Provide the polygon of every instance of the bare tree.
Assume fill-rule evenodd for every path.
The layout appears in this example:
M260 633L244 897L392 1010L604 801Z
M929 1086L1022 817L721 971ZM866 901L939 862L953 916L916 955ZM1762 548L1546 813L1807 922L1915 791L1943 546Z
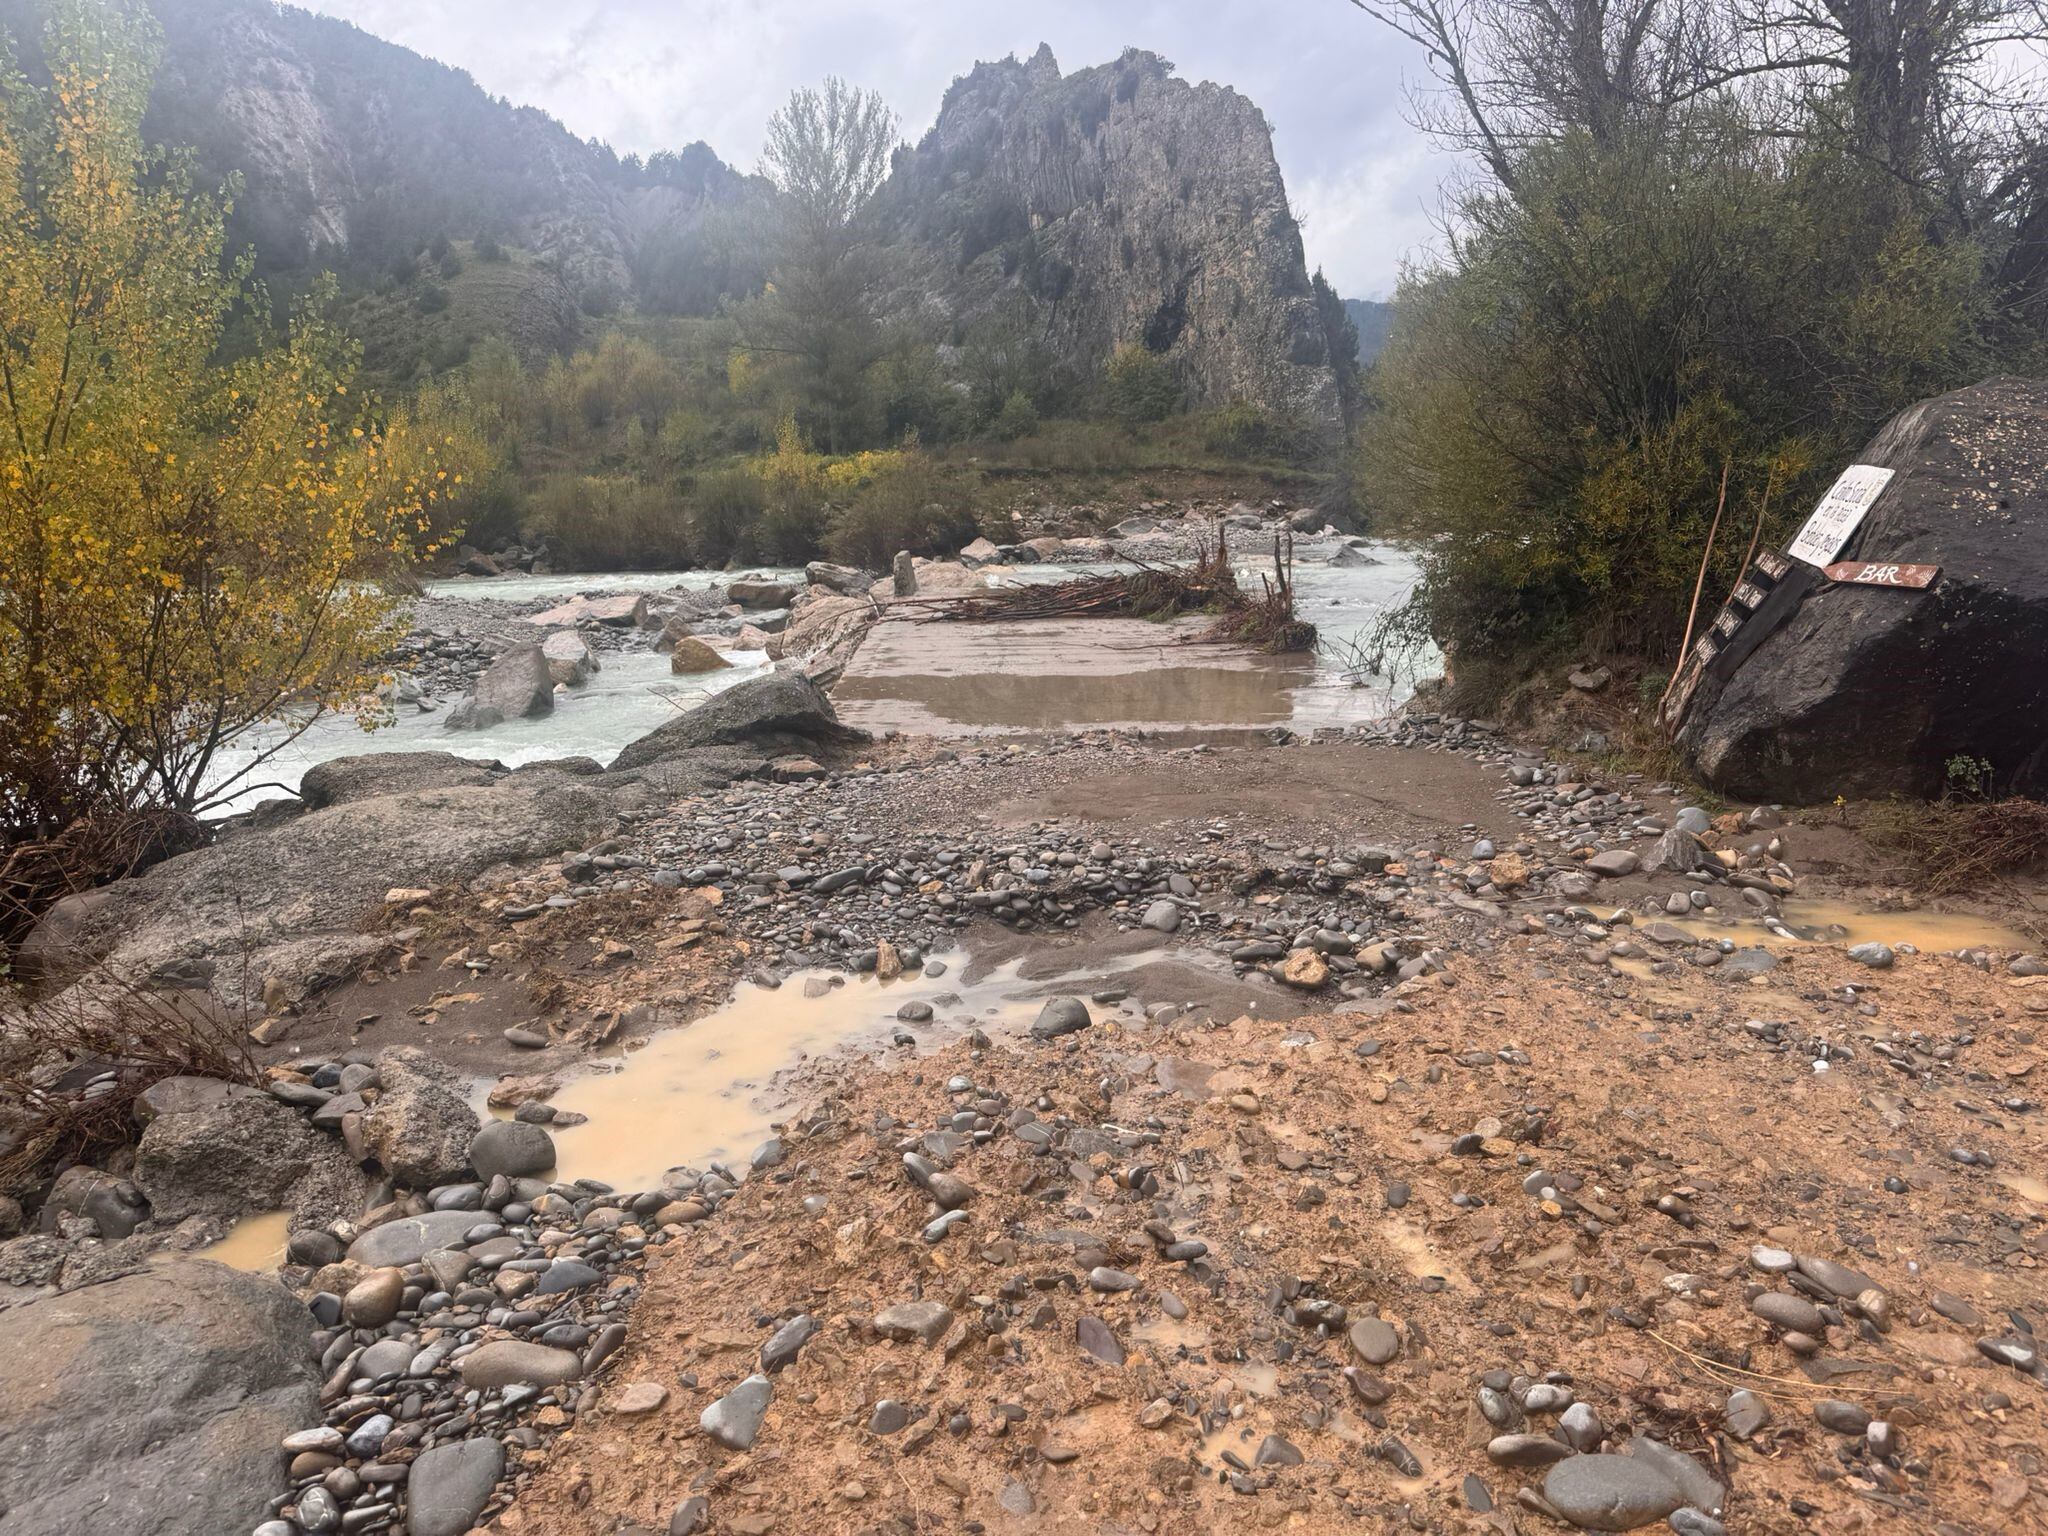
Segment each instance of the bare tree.
M2048 36L2043 0L1353 0L1353 4L1424 48L1438 88L1417 100L1417 124L1446 142L1475 153L1505 189L1516 190L1518 153L1573 132L1609 149L1627 132L1668 133L1694 103L1738 100L1760 132L1795 140L1825 135L1901 185L1933 196L1964 229L2000 215L2027 192L2040 158L2040 91L2030 73Z

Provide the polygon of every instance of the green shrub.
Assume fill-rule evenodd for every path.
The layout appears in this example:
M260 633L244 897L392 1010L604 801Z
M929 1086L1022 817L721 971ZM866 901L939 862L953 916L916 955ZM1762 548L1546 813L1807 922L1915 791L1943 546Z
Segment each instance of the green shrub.
M961 482L950 478L924 453L912 448L883 470L833 517L825 548L832 559L872 570L887 570L900 550L925 555L950 555L975 538L978 531Z
M1105 402L1108 413L1121 423L1132 424L1162 421L1180 409L1185 398L1179 378L1169 360L1138 345L1123 345L1114 352L1105 367Z
M744 469L724 469L700 478L689 498L689 547L696 564L706 567L721 567L736 559L744 560L754 555L757 527L766 504L765 486L757 476Z
M435 314L443 312L449 308L450 297L446 288L438 283L426 285L417 295L416 306L421 314Z
M690 564L691 524L678 497L666 486L626 477L590 476L562 473L546 477L530 496L527 526L545 537L557 559L573 569L596 570L684 568Z
M1030 397L1021 390L1015 390L1006 399L991 425L991 432L997 439L1008 442L1035 433L1039 428L1040 421L1039 414Z
M1202 445L1206 452L1228 459L1248 462L1305 466L1314 464L1328 453L1328 445L1314 427L1294 416L1268 411L1240 401L1203 417L1200 423Z

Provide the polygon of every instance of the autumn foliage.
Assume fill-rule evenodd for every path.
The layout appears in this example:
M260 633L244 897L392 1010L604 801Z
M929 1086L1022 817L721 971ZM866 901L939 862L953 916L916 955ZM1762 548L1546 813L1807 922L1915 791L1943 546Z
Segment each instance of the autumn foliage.
M223 752L253 729L355 706L376 684L375 661L393 638L397 614L382 580L432 546L469 457L467 439L428 420L382 413L350 390L357 352L321 315L329 293L316 287L278 328L247 256L223 259L223 223L233 189L195 189L188 159L145 147L140 129L157 47L153 21L138 6L69 0L53 7L43 53L48 78L0 77L0 839L48 832L84 814L150 804L199 809L221 792Z

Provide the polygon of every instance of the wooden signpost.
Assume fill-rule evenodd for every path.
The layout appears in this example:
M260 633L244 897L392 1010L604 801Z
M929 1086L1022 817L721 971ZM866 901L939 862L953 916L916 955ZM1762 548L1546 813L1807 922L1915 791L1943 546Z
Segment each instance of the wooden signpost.
M1917 591L1928 589L1940 574L1935 565L1837 559L1893 477L1893 470L1859 463L1844 470L1786 552L1761 549L1728 600L1683 659L1662 711L1663 724L1676 735L1702 684L1711 678L1725 683L1771 633L1785 623L1809 595L1829 582Z
M1824 573L1830 580L1850 584L1917 589L1928 588L1939 573L1939 567L1934 565L1850 561L1825 566Z

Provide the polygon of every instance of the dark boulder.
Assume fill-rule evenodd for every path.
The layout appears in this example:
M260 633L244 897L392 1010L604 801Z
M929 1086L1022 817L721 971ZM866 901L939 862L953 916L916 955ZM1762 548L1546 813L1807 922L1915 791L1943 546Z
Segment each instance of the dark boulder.
M1939 565L1938 581L1927 591L1826 583L1813 568L1796 564L1791 580L1812 585L1801 604L1726 680L1703 682L1680 734L1680 747L1703 781L1732 797L1810 803L1838 796L1929 795L1943 790L1953 758L1986 761L1999 789L2037 795L2048 791L2048 670L2037 663L2048 652L2048 381L2007 377L1920 402L1892 418L1857 459L1896 471L1838 559Z
M820 751L835 746L868 742L868 734L840 723L826 693L800 671L779 667L723 691L628 745L611 765L613 771L643 768L692 751L720 746L745 746L767 756Z
M9 1308L0 1314L0 1489L6 1531L24 1536L74 1536L87 1532L149 1532L159 1536L213 1536L250 1530L272 1498L286 1490L282 1437L321 1420L308 1310L275 1280L192 1259Z

